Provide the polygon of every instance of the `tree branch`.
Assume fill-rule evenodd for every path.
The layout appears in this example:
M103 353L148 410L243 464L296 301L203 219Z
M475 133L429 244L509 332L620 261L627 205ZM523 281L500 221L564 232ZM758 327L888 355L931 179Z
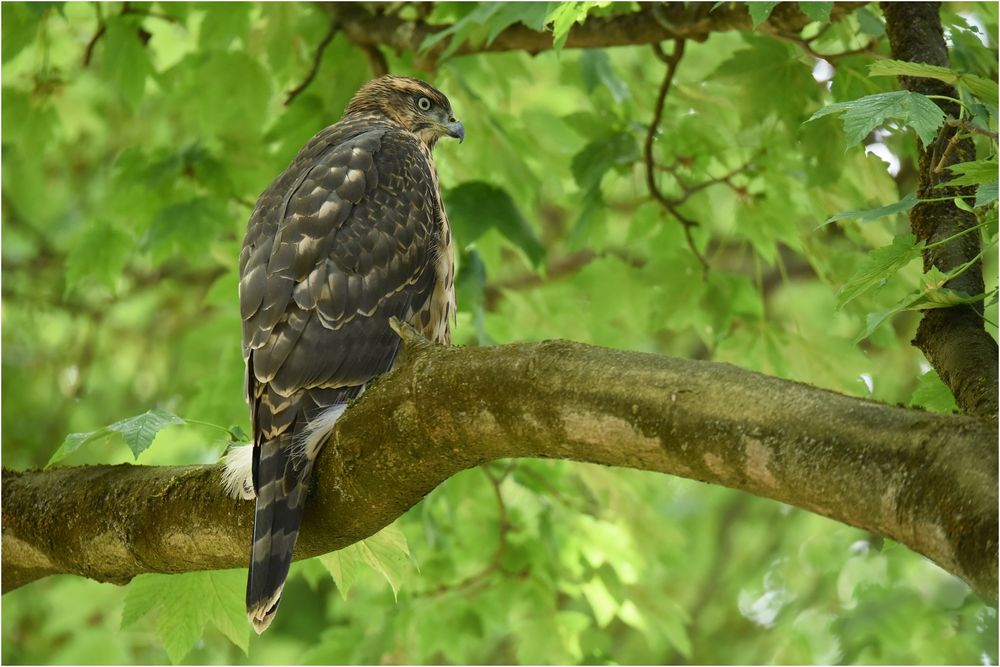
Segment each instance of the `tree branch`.
M997 586L997 422L893 407L747 371L725 364L685 360L559 341L480 348L434 347L409 330L402 330L407 351L399 369L375 381L338 423L335 435L319 459L296 554L301 559L336 550L376 533L456 472L500 458L557 458L656 471L727 486L792 504L895 539L967 581L980 595L993 599ZM246 566L254 503L229 499L221 491L219 466L156 467L119 465L2 473L2 577L5 592L51 573L70 573L119 584L142 572L173 572Z
M331 19L328 29L326 33L317 46L315 50L312 64L303 81L288 93L284 102L284 106L289 106L293 100L309 86L317 74L322 61L323 53L335 36L339 27L336 19Z
M565 48L600 48L618 46L651 44L674 39L689 39L702 42L713 32L753 29L746 5L742 3L726 3L716 7L713 3L641 3L641 11L590 18L570 31ZM417 66L426 70L434 69L442 52L448 45L444 39L422 54L421 47L427 38L450 27L446 25L431 25L422 20L405 20L394 14L373 14L360 3L326 3L324 7L339 20L349 40L358 45L385 46L397 52L414 54ZM490 44L462 43L453 54L457 56L488 52L524 51L534 54L553 48L552 32L533 30L519 23L503 30ZM797 33L812 21L798 9L796 2L777 5L766 23L770 28L788 33ZM866 2L837 2L832 10L831 21L837 21Z
M921 320L913 344L919 348L952 392L960 409L967 414L986 416L998 413L998 345L983 327L981 303L926 311ZM949 243L933 245L938 241L954 236L978 223L975 215L959 209L949 201L921 202L910 211L911 227L916 238L932 246L923 252L925 272L934 266L945 273L974 259L981 251L979 234L962 234ZM948 56L939 14L940 3L882 3L892 55L895 59L949 67ZM920 198L937 198L957 195L973 198L975 187L938 187L950 179L946 166L975 159L975 147L971 138L958 136L963 129L947 122L933 143L926 147L918 142L919 164L917 193ZM981 261L975 261L971 268L946 283L947 287L972 295L983 294L984 288ZM926 78L900 77L900 83L906 89L924 94L957 97L956 89L943 82ZM935 99L944 112L955 119L961 116L957 103Z
M682 225L688 246L693 255L697 258L703 269L703 276L707 274L709 266L705 258L699 251L692 235L691 228L699 224L680 213L676 202L666 197L660 189L656 180L656 167L653 154L653 146L660 124L666 99L673 82L678 67L684 53L685 41L681 38L675 42L673 51L669 56L665 54L659 44L654 44L653 49L658 58L667 65L654 106L654 115L648 127L644 142L643 155L647 188L654 199Z

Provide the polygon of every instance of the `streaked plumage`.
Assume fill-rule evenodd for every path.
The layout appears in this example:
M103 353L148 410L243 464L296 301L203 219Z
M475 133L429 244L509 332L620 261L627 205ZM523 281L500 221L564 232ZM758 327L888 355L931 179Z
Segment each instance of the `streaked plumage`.
M317 134L260 197L249 222L240 259L240 298L246 366L246 396L251 408L252 444L252 483L257 499L247 598L248 617L260 633L271 623L292 558L313 462L348 401L358 395L370 379L392 368L400 342L387 323L394 315L440 343L450 343L449 321L455 314L453 254L449 224L442 205L431 150L440 136L465 137L462 125L453 118L448 99L424 81L388 75L369 82L358 91L341 120ZM238 458L233 456L226 476L228 486L239 487Z

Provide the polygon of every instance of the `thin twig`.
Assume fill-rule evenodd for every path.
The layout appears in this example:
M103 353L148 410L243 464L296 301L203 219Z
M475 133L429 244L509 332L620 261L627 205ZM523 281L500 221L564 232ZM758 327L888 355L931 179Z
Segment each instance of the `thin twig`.
M756 157L756 155L744 164L719 177L710 178L695 185L689 185L685 183L677 172L677 165L665 166L660 168L672 174L684 192L683 196L671 200L674 205L678 206L684 203L693 195L709 187L716 185L725 185L739 195L746 196L746 188L732 183L732 178L744 172L752 166Z
M656 181L656 166L653 155L653 144L661 122L666 98L673 82L679 62L683 58L685 42L682 38L675 42L674 50L669 56L665 54L659 44L653 44L653 50L657 57L668 66L659 90L654 109L654 116L648 128L644 144L644 156L647 187L655 200L682 224L688 246L703 267L703 275L708 273L709 267L707 261L698 250L690 229L698 224L680 213L676 204L662 193Z
M100 2L95 2L95 10L97 14L98 22L98 29L88 42L84 54L82 63L83 67L88 67L92 59L94 50L98 41L106 34L107 27L102 14ZM121 16L130 15L141 16L147 18L153 18L176 24L180 22L178 18L163 13L137 9L128 2L124 2L120 14Z
M103 18L103 14L101 8L101 3L95 1L95 11L97 15L98 23L98 29L88 42L85 51L82 63L83 67L88 67L91 61L96 43L102 38L106 31L106 25Z
M998 140L998 134L987 129L979 126L965 119L958 119L950 118L945 121L947 125L964 129L969 132L982 135L996 141Z
M816 51L811 44L821 33L811 38L805 39L797 35L773 30L768 33L774 37L795 44L815 58L825 60L831 63L843 58L857 55L866 54L878 59L882 59L886 57L875 50L878 44L878 38L874 38L862 47L845 51L833 53L823 53Z
M945 166L948 159L964 135L962 131L956 130L943 151L940 159L932 171L935 174L940 173Z
M501 489L502 482L516 465L517 461L513 459L499 476L495 474L486 466L479 467L489 479L497 501L499 529L498 536L498 545L490 561L481 570L453 585L441 585L428 591L416 594L420 596L439 596L445 593L451 593L469 589L484 581L492 574L501 569L501 562L506 550L508 533L510 528L506 506Z
M387 61L381 50L375 45L362 44L357 47L363 52L367 59L374 77L379 77L389 73L389 69Z
M293 100L309 86L317 74L319 69L324 51L333 39L339 28L339 22L335 20L331 20L328 30L316 49L311 67L303 81L288 93L284 105L289 106Z

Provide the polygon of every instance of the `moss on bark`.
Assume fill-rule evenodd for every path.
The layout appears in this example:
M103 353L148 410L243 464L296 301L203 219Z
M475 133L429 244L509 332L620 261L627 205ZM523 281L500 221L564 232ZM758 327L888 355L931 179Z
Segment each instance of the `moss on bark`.
M723 485L789 503L898 540L966 580L982 595L992 596L997 584L997 424L980 419L897 408L743 370L730 365L611 350L563 341L464 349L425 346L408 335L407 362L391 374L376 381L346 413L320 459L295 555L301 559L341 548L377 532L457 471L503 457L557 458L656 471ZM170 572L244 566L250 539L253 502L231 500L222 493L218 467L94 466L3 474L3 582L5 591L51 573L67 572L118 583L142 572Z

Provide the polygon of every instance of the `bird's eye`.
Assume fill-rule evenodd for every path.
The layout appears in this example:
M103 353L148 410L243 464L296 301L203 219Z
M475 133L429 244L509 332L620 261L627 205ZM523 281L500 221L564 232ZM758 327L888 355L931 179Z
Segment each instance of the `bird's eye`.
M432 104L429 98L425 97L420 97L417 102L418 108L423 111L427 111L431 108Z

